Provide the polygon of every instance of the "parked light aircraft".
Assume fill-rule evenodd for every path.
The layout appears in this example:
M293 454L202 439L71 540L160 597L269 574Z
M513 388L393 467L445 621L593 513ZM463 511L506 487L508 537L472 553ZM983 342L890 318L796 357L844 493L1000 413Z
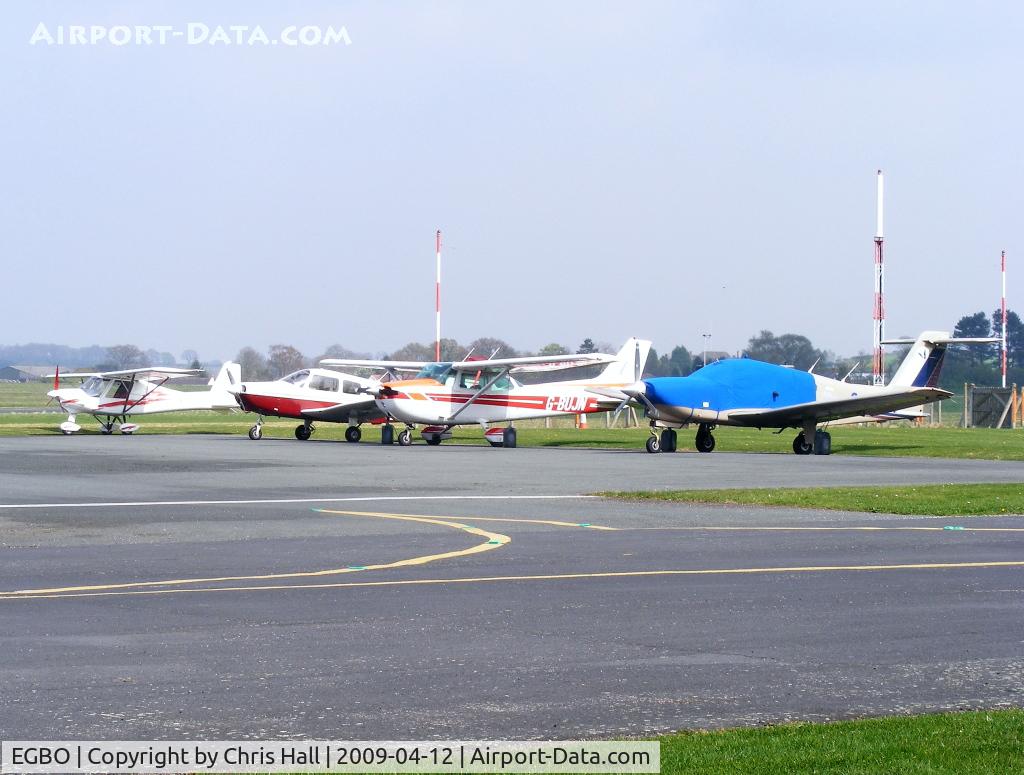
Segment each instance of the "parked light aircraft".
M716 445L712 431L719 425L785 429L801 428L792 445L795 454L830 454L832 440L826 431L816 429L819 424L854 417L869 420L885 419L884 415L950 397L951 393L936 386L948 344L993 342L990 338L952 338L948 332L925 331L915 340L891 340L885 344L913 344L887 386L853 384L790 368L749 359L729 359L710 364L685 377L650 378L618 391L602 391L605 395L622 397L621 409L630 400L642 405L651 421L651 435L646 444L648 452L676 451L676 429L697 423L696 447L699 452L711 452Z
M412 362L324 359L321 364L329 366L399 369L421 368L413 379L384 381L374 390L377 406L388 417L405 423L407 427L398 434L398 443L403 446L411 444L413 427L418 424L425 425L420 434L432 446L451 436L451 428L458 425L508 423L507 427L487 429L484 437L494 446L515 447L516 441L515 420L607 411L617 406L617 401L594 391L593 388L615 389L634 384L641 374L650 349L650 342L633 338L627 341L617 355L586 354L470 360L427 364ZM522 385L514 378L516 373L554 371L589 365L606 365L599 375L593 378ZM392 427L384 425L385 440Z
M234 397L226 388L240 380L240 368L237 363L229 362L223 365L216 377L209 382L211 389L204 391L182 391L165 387L165 383L172 379L200 374L197 370L168 367L149 367L106 372L54 374L54 389L47 394L52 399L56 399L63 410L68 412L68 419L60 425L60 430L67 435L78 432L82 427L75 422L78 414L92 414L100 424L101 434L111 434L116 424L122 434L132 434L140 426L128 422L129 416L177 411L204 410L229 410L237 407ZM61 378L84 380L79 387L60 387Z
M269 415L303 420L295 429L296 438L307 441L315 429L314 422L349 423L344 435L348 442L358 442L361 437L360 424L367 421L384 420L384 413L377 407L373 394L381 382L331 370L313 368L300 370L274 381L258 382L244 382L229 388L244 411L257 413L257 423L249 431L249 437L254 440L261 439L263 418Z

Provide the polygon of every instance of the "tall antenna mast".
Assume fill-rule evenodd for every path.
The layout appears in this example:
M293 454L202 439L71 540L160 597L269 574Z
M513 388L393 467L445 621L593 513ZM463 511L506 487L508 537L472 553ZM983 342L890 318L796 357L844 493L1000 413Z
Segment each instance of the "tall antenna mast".
M436 273L435 296L435 361L441 361L441 246L442 242L441 231L437 229L436 236Z
M1001 278L1002 282L1001 305L1001 384L1002 388L1006 388L1007 370L1007 316L1006 293L1006 253L1004 249L1001 253Z
M884 275L883 250L884 237L883 226L883 175L882 170L877 170L877 212L874 260L874 302L873 325L873 384L881 386L885 383L884 368L884 355L882 345L884 337L884 307L883 284Z

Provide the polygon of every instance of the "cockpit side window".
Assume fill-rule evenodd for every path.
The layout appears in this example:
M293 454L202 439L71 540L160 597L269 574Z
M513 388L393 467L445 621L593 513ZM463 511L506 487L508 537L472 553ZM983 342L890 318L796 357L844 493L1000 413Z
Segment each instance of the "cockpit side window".
M338 392L339 387L339 379L322 375L314 375L310 380L308 388L317 390Z
M120 380L115 383L116 387L112 397L116 399L127 399L130 394L130 388L129 383Z
M499 373L492 369L491 370L469 371L460 372L458 382L458 388L479 390ZM505 374L489 387L490 390L508 391L511 387L511 382L509 376Z

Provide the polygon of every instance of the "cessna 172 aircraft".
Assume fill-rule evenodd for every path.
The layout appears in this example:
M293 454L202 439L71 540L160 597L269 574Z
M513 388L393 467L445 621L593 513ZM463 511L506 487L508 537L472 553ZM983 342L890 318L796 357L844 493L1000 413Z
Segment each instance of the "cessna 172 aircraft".
M257 440L261 438L263 417L272 416L298 419L304 421L294 429L296 438L307 441L315 430L314 422L347 422L349 426L344 433L347 442L358 442L361 437L360 423L384 419L384 414L377 406L372 394L381 382L330 370L313 368L300 370L274 381L260 382L244 382L229 388L243 411L257 413L257 423L249 431L250 439Z
M727 359L708 365L685 377L649 378L618 391L601 390L604 395L621 397L620 409L630 400L642 405L651 421L651 435L646 444L648 452L671 452L676 450L676 429L697 423L696 447L699 452L711 452L716 445L712 432L718 424L762 428L801 428L792 445L795 454L831 454L831 436L817 425L854 416L866 421L882 419L885 414L948 398L952 393L936 387L948 344L955 343L971 344L995 341L989 338L952 338L948 332L925 331L915 340L889 340L885 344L913 344L887 386L853 384L786 367L748 359Z
M494 446L515 447L516 441L515 420L606 411L615 407L618 402L594 391L594 387L613 389L635 383L641 374L650 349L650 341L633 338L627 341L617 355L586 354L470 360L456 362L424 364L413 362L324 359L322 365L400 370L422 367L414 379L383 381L370 389L382 413L407 425L398 435L398 444L405 446L412 442L411 430L417 424L426 425L420 433L429 445L436 445L451 437L451 427L469 424L510 423L506 426L485 431L485 438ZM517 373L554 371L605 363L605 369L594 378L522 385L512 376ZM385 444L392 427L388 423L383 430Z
M209 382L211 389L206 391L179 391L164 386L171 379L200 374L197 370L168 367L149 367L97 373L54 374L54 389L47 394L52 399L56 399L63 410L68 412L68 419L60 425L60 429L66 436L77 432L82 428L76 421L77 414L91 414L100 424L101 434L111 434L116 424L122 434L132 434L139 426L127 420L132 415L195 410L229 410L237 408L234 396L226 388L240 381L240 367L237 363L229 362L224 364L216 377ZM60 378L84 379L80 387L60 388Z

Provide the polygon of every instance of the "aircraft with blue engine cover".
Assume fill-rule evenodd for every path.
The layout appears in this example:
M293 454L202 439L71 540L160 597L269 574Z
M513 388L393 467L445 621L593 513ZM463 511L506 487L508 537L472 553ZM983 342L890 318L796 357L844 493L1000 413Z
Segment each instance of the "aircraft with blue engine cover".
M708 454L716 447L712 431L719 425L780 429L796 428L800 431L791 445L795 454L831 454L831 436L817 426L853 417L863 420L891 419L891 413L944 399L953 394L937 386L948 344L977 344L997 341L990 338L954 338L946 331L925 331L915 340L888 340L885 344L913 345L888 384L883 386L856 384L782 366L744 358L720 360L684 377L653 377L614 391L600 391L610 397L620 397L620 409L631 401L643 407L650 421L651 436L645 445L649 453L676 451L676 430L697 423L696 449Z

